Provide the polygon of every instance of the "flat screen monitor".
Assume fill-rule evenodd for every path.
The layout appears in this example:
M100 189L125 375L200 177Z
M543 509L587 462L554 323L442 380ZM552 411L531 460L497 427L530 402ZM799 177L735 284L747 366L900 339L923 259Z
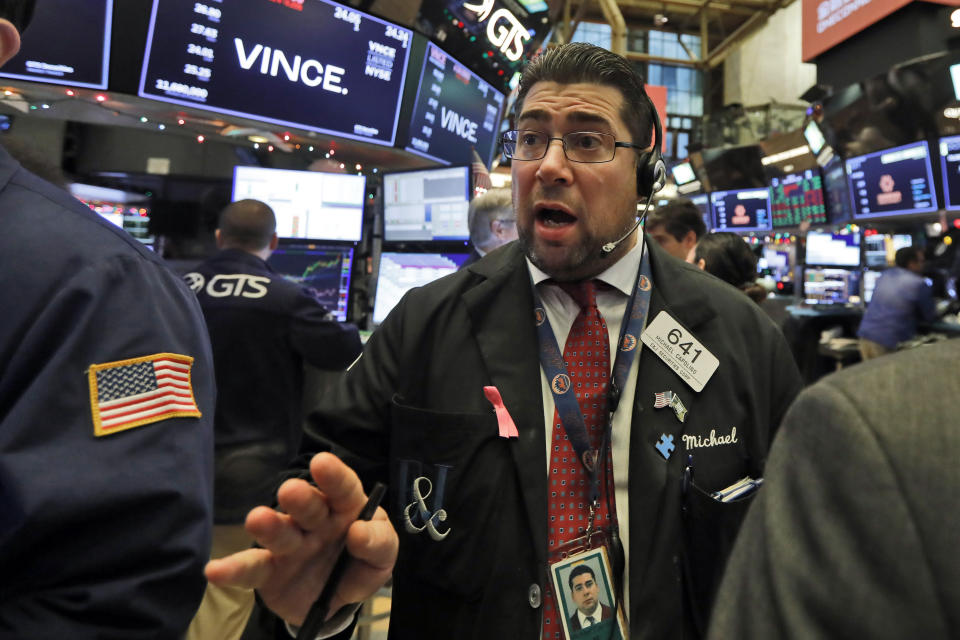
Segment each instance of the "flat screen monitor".
M301 238L357 242L361 239L365 184L365 177L361 175L337 174L308 171L300 171L243 166L236 166L234 172L232 200L255 199L267 203L273 210L277 220L277 234L283 238Z
M710 197L713 222L712 227L717 230L728 231L758 231L771 229L769 189L750 189L743 190L711 192Z
M709 198L707 194L696 194L688 197L700 212L707 230L712 229L712 220L710 212Z
M776 281L781 281L788 278L792 269L791 262L791 252L785 248L781 248L768 246L763 246L762 254L758 262L758 273L766 273L773 277Z
M882 268L893 265L896 251L902 248L912 246L913 240L911 234L896 234L864 233L864 261L866 267L878 267Z
M806 235L805 261L806 265L855 267L860 265L860 234L851 232L838 233L810 230Z
M381 256L376 288L373 316L373 323L379 325L400 300L404 294L412 288L424 285L455 272L467 260L469 253L409 253L383 252Z
M816 122L814 120L810 120L804 128L803 131L803 135L814 156L818 155L825 145L826 141L824 136Z
M935 194L928 145L922 141L847 159L846 166L854 215L861 218L900 214L935 212L938 207Z
M340 322L346 321L354 250L353 246L324 245L309 243L281 243L268 259L268 263L285 278L307 288L320 303Z
M173 0L154 0L139 88L142 97L384 145L394 144L402 90L407 69L412 31L330 0L302 0L229 2L184 2Z
M692 166L688 161L671 167L671 171L677 185L683 185L695 181L697 178Z
M436 240L465 241L469 238L468 221L467 217L470 195L470 176L469 167L461 166L383 174L384 241L432 241Z
M828 268L809 267L804 269L802 287L802 298L805 304L814 305L839 305L858 304L860 300L860 272L852 269Z
M942 174L944 188L945 208L949 210L960 210L960 136L942 137L939 142Z
M878 281L884 271L881 270L865 269L863 273L863 279L862 283L863 289L863 299L864 303L868 304L870 303Z
M445 164L469 164L472 160L472 146L488 166L492 163L505 96L433 43L428 43L419 80L415 103L407 136L401 143L406 150Z
M823 167L822 174L824 194L829 223L834 224L845 223L852 219L852 205L850 199L850 192L842 159L834 154Z
M43 0L34 13L29 28L24 32L19 53L2 66L0 77L96 89L107 89L108 77L113 0Z
M781 177L772 178L770 184L770 202L771 218L773 227L796 226L806 221L815 224L827 224L827 217L822 186L822 181L819 171L814 169L808 169L802 172L785 174Z

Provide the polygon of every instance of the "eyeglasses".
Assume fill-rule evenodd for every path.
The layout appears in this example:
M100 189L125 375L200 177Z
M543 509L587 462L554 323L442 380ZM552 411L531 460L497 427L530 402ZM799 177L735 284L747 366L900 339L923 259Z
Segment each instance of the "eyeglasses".
M503 154L508 158L525 161L542 159L546 155L550 142L554 140L561 140L565 157L572 162L587 163L600 163L613 161L617 147L640 149L644 147L632 143L616 141L614 136L606 133L582 131L568 133L561 137L551 137L542 132L533 130L512 130L504 132L501 139Z

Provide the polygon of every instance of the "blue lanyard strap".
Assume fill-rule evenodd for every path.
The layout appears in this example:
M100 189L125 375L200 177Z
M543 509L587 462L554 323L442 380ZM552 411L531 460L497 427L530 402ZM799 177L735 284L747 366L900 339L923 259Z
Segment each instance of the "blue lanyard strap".
M534 316L538 334L540 362L549 382L561 423L580 461L590 475L590 501L592 505L599 497L599 468L605 462L613 415L618 408L621 394L634 359L640 347L640 334L643 330L649 310L652 282L648 253L643 250L640 268L631 297L626 309L620 332L611 380L608 385L607 398L608 421L599 450L591 447L580 407L572 388L572 384L564 363L562 353L538 292L534 286Z

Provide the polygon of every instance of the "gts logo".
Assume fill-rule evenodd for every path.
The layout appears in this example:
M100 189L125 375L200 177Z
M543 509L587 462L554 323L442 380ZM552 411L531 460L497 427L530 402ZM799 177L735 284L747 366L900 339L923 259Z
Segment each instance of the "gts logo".
M304 59L299 55L294 56L292 63L284 52L258 43L248 52L241 38L234 38L238 61L242 69L251 70L259 57L260 62L259 69L261 74L276 77L281 69L289 81L302 83L309 87L315 87L322 84L322 89L331 92L346 95L349 90L339 86L346 69L329 64L325 66L315 59Z
M266 277L244 274L233 274L229 275L219 274L210 279L206 286L206 294L215 298L231 297L258 298L264 297L268 293L267 285L271 280ZM196 293L204 289L204 278L202 274L195 272L185 274L184 279L190 288Z

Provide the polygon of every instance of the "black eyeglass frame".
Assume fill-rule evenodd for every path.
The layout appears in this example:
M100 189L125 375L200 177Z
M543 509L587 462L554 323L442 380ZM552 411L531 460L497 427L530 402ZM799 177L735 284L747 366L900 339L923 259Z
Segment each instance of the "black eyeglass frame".
M565 136L580 134L593 134L612 137L614 136L608 133L593 131L578 131L570 132L560 137L547 137L544 147L542 155L536 158L519 158L506 152L506 144L511 144L516 146L517 140L506 140L507 136L511 133L519 133L527 131L539 134L543 134L543 132L531 129L524 129L520 130L511 130L504 132L501 136L500 141L503 155L511 160L526 161L533 161L542 160L546 155L553 140L557 140L561 141L562 150L565 158L571 162L590 164L596 164L614 161L617 148L631 148L642 151L647 151L643 146L630 142L614 141L614 151L612 156L606 160L577 160L569 157L565 140Z

